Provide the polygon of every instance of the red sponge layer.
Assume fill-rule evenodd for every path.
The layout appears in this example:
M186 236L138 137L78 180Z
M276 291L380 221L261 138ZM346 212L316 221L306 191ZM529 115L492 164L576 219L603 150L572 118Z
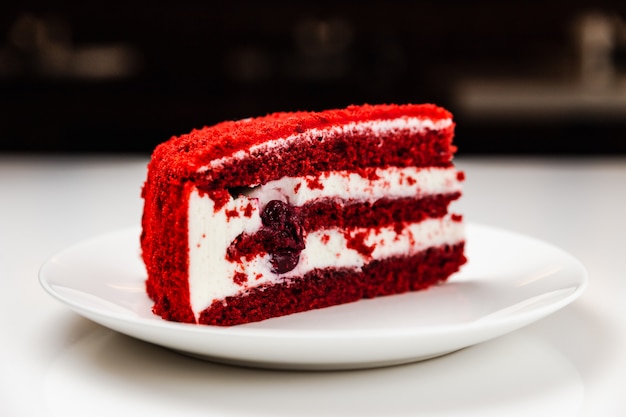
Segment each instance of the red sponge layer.
M424 289L443 281L450 275L458 270L465 261L463 250L463 243L456 245L429 249L412 257L394 258L382 261L374 261L365 266L361 273L347 269L329 269L315 270L307 274L303 278L291 281L285 284L257 288L250 291L248 295L237 297L228 297L224 300L215 301L209 308L202 312L199 322L203 324L226 326L259 321L274 317L356 301L365 298L371 298Z

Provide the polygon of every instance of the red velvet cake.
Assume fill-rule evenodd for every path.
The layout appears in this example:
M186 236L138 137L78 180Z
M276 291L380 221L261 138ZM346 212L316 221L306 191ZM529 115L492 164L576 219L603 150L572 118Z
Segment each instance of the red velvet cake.
M456 148L452 144L454 124L450 113L434 104L410 105L364 105L320 112L275 113L264 117L225 122L175 137L154 149L142 195L145 201L141 238L142 254L148 273L147 292L154 302L153 312L167 320L222 326L241 324L369 298L425 289L445 280L465 263L463 218L448 211L450 202L460 197L463 174L457 171L452 161Z

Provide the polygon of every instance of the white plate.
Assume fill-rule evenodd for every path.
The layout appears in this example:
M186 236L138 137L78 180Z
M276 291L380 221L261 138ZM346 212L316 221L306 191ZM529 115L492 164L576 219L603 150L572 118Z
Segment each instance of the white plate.
M144 292L145 270L139 256L139 230L135 228L101 236L67 249L53 257L40 268L40 283L47 292L83 316L121 333L194 356L216 361L256 367L294 369L352 369L383 366L418 361L452 352L503 335L551 314L576 299L586 289L587 271L576 259L552 245L518 234L480 225L467 224L467 255L470 261L446 283L425 291L372 299L233 327L198 326L165 321L151 313L151 302Z

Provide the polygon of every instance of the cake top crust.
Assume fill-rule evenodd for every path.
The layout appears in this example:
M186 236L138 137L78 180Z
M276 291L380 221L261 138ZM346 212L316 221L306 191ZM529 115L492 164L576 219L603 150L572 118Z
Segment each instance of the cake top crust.
M161 169L165 168L172 174L178 177L188 178L201 167L209 165L212 161L234 155L237 151L244 151L269 141L287 137L314 129L322 129L364 121L383 120L391 120L399 118L415 118L434 121L452 119L452 115L447 110L432 104L385 104L373 105L366 104L362 105L352 105L344 109L336 109L317 112L278 112L259 117L249 118L236 121L225 121L215 125L193 130L189 133L173 137L169 140L157 146L152 156L151 164L159 164Z

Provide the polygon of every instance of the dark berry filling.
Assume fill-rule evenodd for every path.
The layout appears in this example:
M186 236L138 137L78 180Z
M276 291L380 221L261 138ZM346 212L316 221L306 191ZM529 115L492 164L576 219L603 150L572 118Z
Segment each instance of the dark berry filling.
M301 251L305 248L301 222L293 207L284 202L277 200L272 200L266 206L261 214L262 226L260 230L254 234L254 240L249 236L242 234L236 238L227 251L227 259L235 261L243 256L253 255L259 252L269 253L272 272L279 274L285 273L294 269L299 261Z
M459 193L431 196L420 199L381 199L374 203L365 203L343 204L337 200L327 199L300 207L294 207L282 201L271 200L261 212L262 228L253 234L240 234L228 248L226 257L230 262L249 261L259 254L269 254L272 271L281 274L293 270L299 262L301 251L305 248L304 233L332 227L345 228L363 227L372 228L394 225L399 233L407 222L418 222L428 218L437 218L446 214L448 204L459 196ZM350 247L367 256L371 255L375 247L365 246L364 234L354 236L348 239Z
M284 202L277 200L272 200L266 206L261 214L261 218L263 225L263 230L264 240L267 244L266 248L270 256L270 262L273 272L280 274L293 270L298 263L301 251L305 248L303 234L303 230L301 223L292 206Z

